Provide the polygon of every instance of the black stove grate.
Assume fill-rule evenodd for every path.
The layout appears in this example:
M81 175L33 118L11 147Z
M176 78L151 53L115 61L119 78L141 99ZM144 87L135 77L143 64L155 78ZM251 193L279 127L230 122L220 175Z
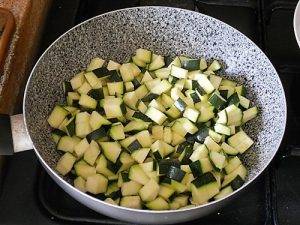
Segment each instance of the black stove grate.
M270 58L276 67L285 88L288 105L288 124L286 132L286 137L275 160L269 168L261 177L247 188L242 196L218 212L187 224L218 225L234 224L253 225L298 225L300 220L299 194L300 186L299 176L300 170L296 157L300 154L300 148L291 147L299 145L298 135L300 131L300 105L298 100L300 81L300 52L295 39L292 25L293 13L297 0L276 1L272 0L170 0L116 0L112 1L104 0L55 0L53 4L46 27L45 35L42 44L41 52L61 34L74 25L96 15L117 9L145 5L159 5L179 7L197 11L217 18L235 27L256 43ZM83 222L90 224L127 224L96 213L77 202L56 185L43 169L39 174L38 185L38 199L51 217L60 222L79 224Z

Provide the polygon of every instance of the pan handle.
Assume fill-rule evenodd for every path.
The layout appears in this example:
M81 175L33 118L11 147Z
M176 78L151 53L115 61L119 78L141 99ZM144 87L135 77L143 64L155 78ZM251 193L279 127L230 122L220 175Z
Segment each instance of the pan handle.
M14 153L33 149L33 145L31 140L26 130L25 124L24 121L23 114L19 114L11 116L7 115L0 114L0 155L11 155Z

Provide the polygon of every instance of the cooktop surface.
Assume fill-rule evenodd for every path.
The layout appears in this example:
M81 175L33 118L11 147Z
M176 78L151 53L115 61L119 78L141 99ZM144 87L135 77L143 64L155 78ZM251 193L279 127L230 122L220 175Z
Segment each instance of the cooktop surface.
M293 14L297 1L293 0L286 1L256 0L187 0L183 1L175 0L120 0L116 1L98 0L55 0L49 13L40 46L40 54L59 36L73 26L87 19L99 14L116 9L145 5L163 5L184 8L200 12L217 18L231 25L241 31L258 45L264 51L274 64L279 74L285 88L288 104L288 124L284 140L276 157L266 171L237 198L227 206L215 213L197 220L187 223L188 224L219 225L234 224L253 225L298 225L300 220L300 171L299 163L300 145L298 138L300 131L300 109L298 88L300 84L300 51L295 39L292 26ZM10 225L55 224L127 224L98 214L82 205L70 197L53 182L43 169L32 151L28 151L8 157L4 175L1 179L3 184L0 194L0 224Z

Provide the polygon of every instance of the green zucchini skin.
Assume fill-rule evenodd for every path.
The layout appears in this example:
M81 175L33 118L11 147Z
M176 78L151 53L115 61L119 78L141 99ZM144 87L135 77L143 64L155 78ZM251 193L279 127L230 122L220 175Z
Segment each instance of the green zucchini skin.
M100 127L100 128L90 133L86 136L87 139L90 143L93 140L98 140L100 138L107 136L107 131L102 127Z
M205 185L216 181L216 180L212 173L208 172L209 173L206 173L200 176L191 182L198 188Z

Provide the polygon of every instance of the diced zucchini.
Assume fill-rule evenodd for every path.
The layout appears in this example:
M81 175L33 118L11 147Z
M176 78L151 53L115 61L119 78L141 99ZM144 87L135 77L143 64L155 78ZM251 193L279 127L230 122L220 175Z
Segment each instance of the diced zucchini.
M160 197L157 197L155 200L151 201L146 204L147 208L155 210L167 210L169 209L169 205L167 201Z
M155 94L160 95L163 93L165 93L171 89L172 87L172 85L166 80L161 80L163 81L153 87L150 91Z
M227 124L227 114L225 109L221 111L218 113L218 120L217 118L216 123L223 124Z
M180 61L181 61L182 68L189 70L189 71L198 70L200 66L200 60L198 59L192 59L184 57L180 57Z
M183 136L182 136L176 132L175 133L172 129L172 143L170 143L174 146L178 145L179 144L180 144L185 141L185 137Z
M127 181L129 182L124 182L121 187L121 192L123 196L125 196L138 195L139 191L143 186L141 184L134 181Z
M119 172L129 169L131 165L133 165L135 161L134 160L127 152L123 152L120 154L119 161L120 161L122 165L119 170Z
M166 144L171 144L172 140L172 131L170 127L165 127L164 129L163 138L164 142L168 143Z
M112 123L109 121L101 115L96 111L93 111L90 116L89 119L89 123L92 129L93 130L95 130L99 129L102 125L109 125Z
M201 58L200 61L200 65L199 66L200 70L205 70L207 67L207 63L205 59L206 58Z
M171 75L180 79L184 79L187 78L188 72L188 70L184 69L174 65L172 65L171 70Z
M244 86L242 85L238 86L237 87L236 85L235 90L238 95L245 96L246 94L246 90Z
M92 132L91 126L90 125L89 120L88 120L84 122L76 122L79 120L77 119L80 114L79 112L76 116L75 123L75 130L76 136L81 137L79 138L83 138L85 137L90 133ZM88 114L88 118L90 117Z
M146 117L144 113L147 111L147 106L143 101L139 101L137 108L141 113L140 115L139 113L140 117L139 119L146 120L148 121L146 122L151 122L151 120L148 120L150 119ZM137 115L137 114L132 115L136 118L139 118L135 116ZM142 115L144 116L141 116Z
M58 143L57 146L57 150L64 151L64 152L68 152L72 153L74 151L74 147L79 143L80 139L78 140L77 138L66 136L64 136L60 138Z
M147 148L151 146L152 144L152 139L148 130L143 130L145 131L142 131L136 134L136 138L143 148ZM152 131L153 133L153 129L155 126L152 127Z
M159 190L158 195L166 200L167 200L172 196L175 191L174 189L167 185L163 185L163 184L159 186Z
M123 99L125 104L130 108L135 110L136 108L137 103L139 99L138 98L135 92L133 90L132 92L128 92L123 95Z
M228 144L232 147L236 149L241 153L243 153L252 146L254 142L253 141L244 131L239 131L239 132L235 134L229 138L228 139Z
M94 89L98 89L102 87L102 84L99 78L92 72L88 72L84 74L85 78L88 82L90 86Z
M97 158L100 153L100 149L98 144L93 139L89 145L89 147L84 153L84 159L88 164L93 165L94 165L95 162Z
M218 89L221 83L222 79L220 76L214 75L210 75L209 78L210 82L211 82L215 89Z
M90 90L87 94L89 96L98 101L98 100L102 100L100 99L104 98L104 94L103 89L105 87L100 87L102 88L94 89Z
M132 57L132 62L139 67L145 68L147 64L145 63L147 62L145 62L140 59L136 56L136 55Z
M160 158L156 158L159 157L163 158L165 155L164 148L164 144L163 144L164 142L160 140L155 141L153 144L152 144L150 148L155 158L158 160ZM159 155L156 154L159 153Z
M233 105L228 106L225 110L226 110L227 118L227 125L233 125L237 126L241 125L242 121L243 114L241 110L241 108L240 110L237 106Z
M233 192L233 190L231 186L228 186L224 188L215 196L214 195L214 199L217 200L221 199L229 195Z
M150 63L151 61L152 56L152 52L148 50L140 48L136 50L136 55L138 59L146 63Z
M73 90L75 90L81 87L85 80L84 73L85 72L81 72L77 74L70 80L71 85Z
M121 140L125 139L124 127L122 123L118 122L119 123L112 124L112 125L110 129L109 133L112 139L117 140Z
M224 168L226 164L226 157L222 154L215 151L211 151L210 154L210 158L213 163L214 164L216 168L220 169L220 170Z
M172 105L165 113L170 117L173 119L179 118L181 116L181 112L179 111L175 105Z
M198 116L198 121L196 122L206 122L213 118L214 116L214 111L213 113L214 107L209 104L208 102L202 101L200 102L196 104L195 103L195 108L198 109L199 113L200 112L199 118Z
M153 54L152 55L152 60L148 67L149 71L153 71L163 67L165 64L164 59L165 58L159 55Z
M77 89L77 92L82 95L82 94L86 94L89 93L90 90L92 90L92 88L90 84L86 81L80 86L81 87Z
M234 87L238 84L236 82L226 79L222 79L221 86L230 86Z
M54 144L58 144L59 141L61 137L66 135L65 132L62 131L58 129L54 129L56 130L51 131L51 136L52 140L56 143Z
M231 131L230 127L226 126L222 124L216 123L214 127L215 132L220 133L218 134L223 134L228 136L231 135Z
M121 106L123 102L121 98L116 98L112 97L110 98L105 98L100 101L100 103L104 109L107 120L108 119L116 118L121 117L123 116L123 112ZM125 103L125 100L124 101Z
M169 63L171 64L168 65L168 68L171 68L174 64L174 66L181 67L181 62L179 58L180 57L175 57L173 61Z
M244 109L248 109L250 105L250 100L249 100L246 98L240 95L241 96L237 96L239 97L240 104Z
M103 152L106 158L110 160L111 162L116 163L117 160L120 154L122 149L121 148L120 144L117 142L99 142L100 145L103 150Z
M102 153L97 159L96 162L96 170L97 172L102 174L107 177L115 176L114 175L114 173L110 170L107 168L108 163L109 163L108 161Z
M237 155L243 153L255 143L243 130L242 125L257 116L258 110L256 106L250 108L250 100L246 98L246 91L243 85L237 86L236 82L219 76L216 71L221 69L221 64L214 59L209 66L204 58L192 58L185 56L174 57L158 55L140 47L123 65L109 59L107 67L103 67L105 61L98 57L91 60L86 70L77 74L71 79L63 82L65 102L55 107L48 118L48 122L52 128L51 137L57 146L57 150L65 152L56 165L57 172L64 176L70 172L77 177L73 183L76 188L111 204L140 209L144 208L159 210L189 208L226 197L245 183L247 170Z
M224 187L231 183L237 176L240 176L244 181L247 175L247 170L242 164L240 165L233 171L227 175L224 176L224 181L223 179L222 187Z
M89 147L89 144L86 138L82 139L74 148L74 151L77 157L80 158L81 158Z
M140 209L142 208L142 202L139 196L124 196L126 197L122 197L120 201L120 206L131 208Z
M97 105L97 101L89 96L85 94L82 94L80 97L79 101L79 105L80 105L84 108L91 109L95 109Z
M144 185L148 182L150 178L147 175L139 165L134 165L130 167L129 173L129 177L130 179L139 183L143 185Z
M74 187L79 190L83 192L86 192L86 187L85 189L86 183L86 182L82 177L78 176L74 181Z
M148 81L154 80L153 79L149 72L147 71L146 71L143 76L141 82L143 84L147 82Z
M226 104L226 100L219 94L220 93L214 92L209 99L209 102L217 109L219 109L217 110L224 108L222 107Z
M193 123L187 119L185 118L181 118L176 121L180 121L180 123L181 123L184 130L190 134L195 134L198 130L197 126L193 125L195 124Z
M56 166L56 171L58 171L61 175L65 176L66 174L70 172L76 160L76 156L75 158L71 153L67 152L59 159L59 160Z
M181 182L184 176L185 176L185 172L179 168L175 166L170 166L168 172L166 173L166 177L167 177L171 179L176 181Z
M196 75L194 79L197 80L199 84L207 94L208 94L212 93L215 89L211 82L209 80L206 75L200 73L196 74Z
M123 82L108 82L107 85L108 90L109 94L110 95L114 95L123 94L124 92L124 86Z
M205 145L210 151L214 151L219 152L221 149L220 145L219 145L209 136L208 135L205 139L204 143Z
M121 66L120 64L114 61L110 60L109 61L107 65L107 69L110 71L114 70L118 70Z
M133 159L139 163L143 163L147 156L150 150L150 148L142 148L133 152L132 153L131 155Z
M163 140L164 128L163 126L155 125L153 126L152 127L152 136L154 140Z
M245 123L252 119L256 117L258 113L258 109L255 105L255 107L250 108L243 112L243 115L242 122Z
M126 64L121 64L123 65L119 68L120 72L121 75L124 82L130 81L134 79L135 76L139 75L141 71L135 64L131 63L124 63Z
M201 159L209 157L208 156L208 150L204 144L202 144L198 146L193 152L190 158L191 161L194 162Z
M157 196L159 192L160 187L159 186L157 183L157 182L152 179L151 179L139 190L139 194L142 200L146 202L153 201Z
M55 106L53 110L47 120L50 126L54 128L59 128L60 125L68 114L69 114L69 112L61 106L57 105L58 106Z
M91 192L89 193L96 194L105 193L107 188L108 181L107 178L100 174L93 174L95 175L88 176L86 182L86 191Z
M209 129L208 133L211 138L216 142L219 143L222 139L222 135L221 135L210 129Z
M220 69L221 67L220 63L216 60L213 60L213 61L207 69L208 71L212 70L210 71L216 71Z
M229 158L228 164L225 166L225 170L227 174L229 174L236 169L242 164L239 158L237 157L238 156L234 157L230 159Z
M214 196L219 193L218 183L212 174L213 173L206 173L199 177L195 180L192 182L191 187L192 196L192 200L194 204L203 204L207 202L208 200Z
M87 71L91 71L97 69L97 68L101 68L103 65L105 61L105 60L102 59L98 57L94 58L93 58L90 63L87 67Z
M81 178L87 179L87 177L91 176L96 174L96 168L87 164L85 161L82 160L78 162L74 165L75 171L77 175L83 177Z
M139 86L135 91L135 94L138 99L143 99L149 92L146 86L147 85L143 85Z
M160 102L155 99L154 99L149 103L148 107L152 107L162 112L165 112L165 108Z
M226 143L224 141L221 146L221 147L226 154L231 155L236 155L240 152Z
M199 112L195 109L187 107L184 112L183 115L183 117L187 118L193 122L197 122L198 116L199 116Z
M132 82L125 82L124 84L126 92L134 91L134 86Z
M159 69L155 71L154 72L156 76L157 77L163 79L167 79L169 77L170 73L170 69L168 68L163 68Z
M145 114L147 116L159 125L161 125L167 118L167 116L165 114L153 107L149 107L151 108L148 108Z
M194 177L198 177L205 173L209 172L213 170L213 168L211 164L209 159L207 158L200 158L199 160L192 162L189 166Z
M147 122L144 122L143 120L137 119L139 120L133 120L128 123L124 128L124 132L136 131L140 131L143 130L148 129L149 124L151 123Z

